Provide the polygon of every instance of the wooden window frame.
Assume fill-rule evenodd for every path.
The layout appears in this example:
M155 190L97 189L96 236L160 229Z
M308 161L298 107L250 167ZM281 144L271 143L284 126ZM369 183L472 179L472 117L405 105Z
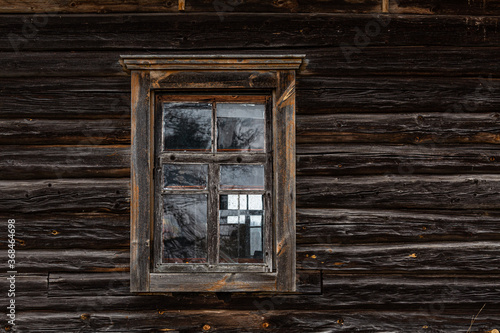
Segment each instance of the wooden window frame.
M189 92L169 92L156 95L156 110L155 119L159 119L161 115L161 102L207 102L212 104L212 151L200 152L181 152L162 149L162 121L157 121L155 125L155 175L159 175L155 180L155 215L153 240L154 245L153 256L153 271L165 273L198 272L234 272L238 273L247 272L271 272L274 268L272 217L271 199L273 181L272 180L272 112L271 97L269 93L260 92L256 94L245 92L238 94L235 90L229 94L221 92L210 95L206 95L191 91ZM207 227L208 259L207 264L167 264L161 262L161 238L155 236L161 234L161 201L159 197L164 193L177 194L208 194L208 223ZM220 239L218 226L216 223L218 212L219 200L218 196L224 194L258 194L264 196L264 234L263 251L267 253L264 262L253 264L238 264L218 263ZM261 152L228 152L215 149L217 139L216 132L216 107L217 103L257 103L265 105L265 149ZM162 164L189 164L192 163L209 165L209 183L206 189L194 190L166 190L162 189L161 181L163 177ZM219 166L228 164L235 165L265 165L265 188L261 190L243 190L239 191L231 190L223 190L219 188Z
M294 292L296 287L295 204L296 199L295 186L295 75L303 61L304 55L257 56L253 55L203 56L170 56L132 55L121 57L121 63L125 70L131 74L131 136L132 140L131 163L131 228L130 251L130 291L140 293L185 292L256 292L261 291L284 292ZM230 93L268 91L272 97L272 154L273 158L272 197L273 252L275 259L272 272L155 272L152 265L154 252L153 239L155 212L154 204L155 190L153 173L155 169L155 117L156 97L158 92L173 93L179 91L189 91L207 95L222 91Z

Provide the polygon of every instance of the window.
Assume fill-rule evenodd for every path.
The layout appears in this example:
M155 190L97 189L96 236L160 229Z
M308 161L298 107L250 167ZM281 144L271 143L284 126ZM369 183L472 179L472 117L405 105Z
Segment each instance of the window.
M302 62L302 56L179 56L175 57L153 56L122 56L122 64L132 75L131 246L131 292L210 291L295 291L295 71Z
M155 155L155 217L153 238L155 245L154 270L161 272L271 272L273 266L271 206L272 181L271 112L270 95L215 95L205 96L189 94L182 95L158 94L156 98L156 106Z

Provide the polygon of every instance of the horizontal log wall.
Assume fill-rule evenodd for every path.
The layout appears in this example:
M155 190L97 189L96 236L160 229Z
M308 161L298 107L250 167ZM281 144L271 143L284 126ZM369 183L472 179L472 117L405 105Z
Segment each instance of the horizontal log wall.
M496 1L365 0L361 1L224 1L186 1L185 12L179 12L179 1L135 0L126 1L0 0L0 213L0 259L7 262L6 220L16 218L16 295L18 332L426 332L467 332L473 316L478 315L469 332L496 333L500 328L500 292L498 280L500 261L500 154L500 31L500 3ZM306 61L297 77L297 292L285 295L241 293L174 293L159 295L136 295L129 292L130 194L130 77L117 62L121 54L209 54L306 54ZM5 332L11 329L3 315L0 326ZM9 288L3 273L0 284L3 293ZM5 309L7 298L1 297L0 306Z

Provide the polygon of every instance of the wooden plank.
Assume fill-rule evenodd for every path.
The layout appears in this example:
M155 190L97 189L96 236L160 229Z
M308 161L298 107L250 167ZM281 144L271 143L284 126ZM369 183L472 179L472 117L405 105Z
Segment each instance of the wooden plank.
M51 180L7 181L0 181L0 212L8 213L15 218L15 214L20 213L39 213L48 212L52 213L63 212L101 212L124 213L129 212L130 202L129 179L104 179L97 181L93 179L75 179L69 180L55 179Z
M121 118L128 119L130 116L130 93L73 92L70 91L58 93L40 93L36 90L16 92L4 91L0 95L1 99L0 104L1 109L0 118L15 118L19 117L34 118L63 118L95 118L99 117L106 118ZM30 77L23 80L29 81Z
M28 296L32 297L43 296L47 296L48 292L48 274L19 273L15 274L15 278L11 280L12 274L3 271L0 277L0 287L5 292L5 296L2 299L2 305L7 304L11 298L15 300L17 296ZM11 292L15 294L13 297L7 297L7 294ZM11 282L15 286L11 288Z
M391 114L347 114L325 115L297 115L297 143L399 143L435 144L466 143L495 144L500 143L498 132L500 128L499 114L495 113L480 114L470 113L450 113Z
M278 85L273 97L273 110L272 114L273 128L273 149L274 153L273 160L274 185L273 200L273 220L276 224L274 228L276 237L275 242L275 255L277 275L276 285L277 291L296 291L295 234L295 217L296 195L295 176L296 172L295 165L295 71L278 71Z
M75 95L82 93L106 93L110 94L117 93L127 93L127 96L130 97L131 86L130 85L130 76L88 76L56 77L36 76L38 77L22 78L5 78L1 80L3 84L0 88L0 94L6 97L10 94L18 93L24 95L32 93L33 95L44 94L53 94L55 95L71 93ZM128 104L130 107L130 100ZM32 96L34 99L36 96Z
M348 275L344 276L329 273L323 274L324 300L330 300L330 306L370 306L378 305L383 306L389 304L393 305L400 309L406 304L423 304L426 311L438 307L442 309L461 305L462 310L466 304L476 304L478 310L486 303L491 306L493 311L498 311L498 306L496 302L490 301L498 297L498 282L490 278L474 278L440 277L433 276L427 277L381 276L358 276ZM364 305L360 300L365 300Z
M250 88L269 89L273 89L276 85L276 74L272 72L254 71L245 72L243 71L218 71L214 72L192 71L170 71L165 74L161 72L152 72L152 87L156 89L196 89L198 88L205 89L209 88L214 89L246 89Z
M298 76L297 96L298 112L310 114L329 113L357 113L430 112L496 112L500 105L500 97L495 92L500 90L500 80L491 77L461 78L452 79L440 77L354 77L323 76L317 75L313 76ZM380 59L380 63L388 61Z
M496 112L500 106L500 96L494 92L500 90L500 80L486 77L480 78L456 78L452 80L448 78L416 77L354 77L322 76L318 74L313 76L299 76L297 91L297 112L301 114L340 113L444 112L448 111L489 112ZM5 118L19 117L38 118L66 118L128 117L130 113L130 77L31 77L29 78L2 78L3 85L0 89L0 117ZM253 73L230 73L212 78L219 80L218 88L224 88L228 85L235 85L241 88L248 87L255 81L260 85L272 85L272 78L265 75L258 75L252 78ZM201 74L195 73L190 78L193 82L192 88L204 83ZM173 88L177 85L174 74L164 86ZM246 78L250 78L250 84L245 84ZM326 62L320 66L329 66Z
M192 310L179 311L170 309L161 310L123 311L101 311L95 309L86 314L63 311L56 313L48 311L19 313L19 328L23 329L36 324L37 332L53 332L58 329L63 330L79 331L91 327L96 330L110 332L143 332L147 330L168 330L174 332L202 332L204 327L209 330L229 332L242 332L283 331L294 333L315 332L357 331L362 332L395 332L399 331L414 332L459 332L469 328L471 319L482 306L471 306L463 309L457 310L447 308L442 310L417 308L412 311L398 309L378 310L326 310L312 311L308 309L298 310L278 310L260 311L253 309L236 311ZM489 310L487 306L477 318L470 332L481 333L492 332L500 324L495 308Z
M26 29L23 15L2 15L0 21L0 50L5 52L34 51L121 50L150 50L153 46L164 51L169 50L238 49L241 54L241 49L259 48L336 47L342 44L344 52L362 54L366 46L488 46L497 47L500 41L496 17L460 16L445 16L437 20L433 17L418 15L410 15L389 17L366 14L353 15L319 14L268 14L224 13L224 21L215 13L198 13L194 15L162 14L127 15L126 23L122 15L59 15L48 18L46 24L37 28L36 33L22 35ZM407 66L411 63L406 59L400 58ZM426 34L421 34L421 26L426 28ZM193 26L197 27L195 36L191 31ZM61 63L60 59L52 59L52 62ZM115 64L108 62L108 66L117 65L117 57ZM19 63L15 61L8 67L15 66ZM276 33L276 31L286 31L286 33ZM77 67L83 68L84 62ZM379 57L385 56L380 52Z
M191 273L170 273L166 274L160 273L151 273L149 290L152 292L252 292L265 291L272 292L277 290L277 280L276 273L257 273L253 272L243 273L205 273L195 274Z
M17 144L70 145L97 145L120 144L126 144L130 143L130 119L127 117L115 119L47 119L41 118L37 119L33 118L17 119L0 119L0 144L8 144L13 145Z
M22 250L19 246L16 249L16 268L19 273L34 273L63 272L129 272L129 260L130 256L128 250L104 250L82 249L69 249L43 250L39 249L33 250ZM7 262L7 251L1 251L0 257L3 261Z
M306 63L301 70L299 77L356 76L382 75L409 76L415 75L434 76L476 76L479 81L481 75L486 78L490 75L498 78L500 71L500 64L497 60L497 56L500 51L500 47L456 47L451 46L419 47L368 47L362 48L350 55L338 47L318 48L314 46L300 50L306 55ZM95 76L104 77L127 75L123 70L118 61L123 51L108 51L104 49L99 52L92 51L80 52L10 52L0 53L0 59L3 65L0 69L0 77L7 78L42 76L49 77ZM241 53L242 51L225 49L210 49L212 54L222 54ZM249 46L245 48L245 53L263 54L262 50L253 50ZM284 54L297 52L297 49L280 49L280 53ZM150 54L164 54L165 50L149 50ZM174 51L168 51L169 55Z
M478 15L482 16L487 15L500 15L500 3L498 0L486 1L479 1L475 0L466 2L454 0L446 0L437 2L428 0L416 0L402 1L390 0L390 13L407 14L441 15Z
M470 273L479 274L498 274L500 265L500 246L497 241L493 242L447 242L414 244L348 245L302 245L298 247L297 256L298 269L320 269L345 273L359 273L363 272L372 274L395 273L405 274L412 273L422 274L426 273L433 274L443 273L448 274Z
M150 270L151 232L151 224L153 216L151 210L153 206L153 177L154 167L153 156L154 148L151 131L154 127L154 113L151 107L152 100L150 86L150 73L146 71L133 71L131 84L132 90L132 112L131 139L132 143L131 168L131 219L130 242L130 276L131 280L130 291L149 291Z
M494 145L393 145L368 144L302 144L297 146L297 176L317 176L321 175L328 176L355 175L396 174L406 175L415 174L479 174L483 173L494 174L500 172L498 165L498 147Z
M454 210L432 211L401 211L386 209L382 210L370 209L297 209L297 244L366 244L389 243L409 243L443 242L500 241L500 213L496 211L458 211Z
M130 146L66 146L62 147L30 146L4 146L0 151L0 179L5 180L68 178L124 178L130 175Z
M113 296L125 296L129 297L134 294L130 291L130 276L128 272L113 272L109 273L50 273L50 280L49 297L75 297L98 296L108 297ZM319 294L321 291L321 279L320 272L316 270L299 270L297 276L297 291L303 294Z
M33 249L128 249L130 240L130 217L128 213L120 214L94 213L69 213L61 212L56 214L52 213L42 214L15 214L16 226L16 248L22 250ZM0 230L0 249L7 251L7 228ZM0 214L0 220L6 220L13 217L12 213Z
M217 12L223 21L225 13L238 12L270 12L285 13L308 12L355 13L378 12L380 8L380 0L365 0L354 3L344 0L330 1L310 0L306 1L302 0L282 2L271 2L259 0L237 1L227 1L209 2L200 0L186 1L183 11L188 12ZM79 2L70 2L62 0L34 0L19 2L1 0L0 5L3 13L96 13L100 14L107 13L147 13L156 12L163 13L167 12L178 13L180 9L178 1L146 0L123 1L95 0Z
M424 178L418 175L407 176L395 175L385 176L343 176L338 178L314 177L297 177L297 188L298 196L297 207L304 208L354 208L359 209L366 208L389 209L411 208L418 209L455 209L459 210L474 209L500 209L497 196L500 190L500 183L497 175L457 175L451 176L429 175Z

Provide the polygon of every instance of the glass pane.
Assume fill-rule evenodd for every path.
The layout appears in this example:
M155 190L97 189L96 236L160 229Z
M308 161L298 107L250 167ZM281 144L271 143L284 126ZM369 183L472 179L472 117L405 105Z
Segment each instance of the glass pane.
M203 263L207 262L207 195L203 194L182 195L174 194L163 195L163 220L162 241L163 245L162 258L162 263Z
M248 190L264 190L264 165L221 165L220 170L220 186L222 190L237 190L241 189Z
M263 199L262 195L231 194L227 195L220 195L220 209L219 213L220 233L220 262L225 263L263 263L263 222L264 218Z
M180 150L203 151L211 151L212 103L177 102L163 103L164 150Z
M217 147L218 151L264 151L265 139L265 119L264 121L265 108L264 104L219 103L217 103L217 138L218 142Z
M196 164L163 164L164 186L165 189L178 190L178 189L187 190L193 190L206 189L208 178L208 165Z

